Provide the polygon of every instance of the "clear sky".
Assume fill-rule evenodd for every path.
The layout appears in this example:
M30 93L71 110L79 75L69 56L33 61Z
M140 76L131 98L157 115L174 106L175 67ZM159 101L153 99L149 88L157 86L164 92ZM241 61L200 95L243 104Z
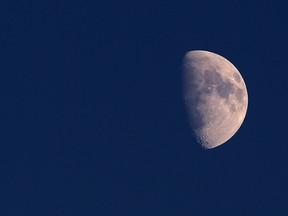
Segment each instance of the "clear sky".
M205 216L288 215L287 98L287 64L288 26L287 1L195 1L191 0L175 1L116 1L58 0L28 1L13 0L0 2L0 98L0 216L144 216ZM212 150L202 150L193 139L182 99L181 62L185 52L196 49L203 49L222 55L236 66L246 82L249 96L249 104L246 119L237 134L225 144Z

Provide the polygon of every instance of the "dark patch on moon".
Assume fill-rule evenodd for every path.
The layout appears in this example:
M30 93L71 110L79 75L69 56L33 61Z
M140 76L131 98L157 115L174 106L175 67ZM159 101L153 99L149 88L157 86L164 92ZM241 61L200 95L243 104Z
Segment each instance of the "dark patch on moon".
M241 78L239 74L236 72L234 72L233 75L234 79L235 77L236 82L240 83L241 82Z
M236 93L236 97L238 101L242 101L243 97L244 97L244 93L242 89L238 88L237 89L235 95Z
M204 73L204 86L202 90L203 93L211 93L215 87L218 94L221 98L228 99L230 94L231 94L235 91L234 86L229 80L225 81L224 81L219 73L215 70L205 70Z
M208 87L210 87L214 85L218 85L222 83L222 79L220 74L217 71L213 70L206 70L204 71L204 75L205 85Z
M229 108L230 112L235 112L236 110L235 104L231 104L231 106Z
M235 86L228 81L224 82L224 80L216 89L219 96L225 99L228 99L230 94L233 93L234 88L233 87Z

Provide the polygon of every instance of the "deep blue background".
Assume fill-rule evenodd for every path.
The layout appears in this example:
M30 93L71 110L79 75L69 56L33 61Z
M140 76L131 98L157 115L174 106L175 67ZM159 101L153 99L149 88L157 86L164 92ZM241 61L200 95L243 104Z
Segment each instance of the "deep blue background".
M288 215L287 75L288 71L287 59L288 27L287 1L189 1L94 1L78 0L20 1L2 1L0 8L0 112L0 215L7 216L75 216L143 216L190 216L215 215L219 216L268 215ZM238 68L246 82L249 95L249 106L246 118L238 133L224 145L212 150L201 150L192 138L181 94L181 61L186 51L202 49L215 52L227 58Z

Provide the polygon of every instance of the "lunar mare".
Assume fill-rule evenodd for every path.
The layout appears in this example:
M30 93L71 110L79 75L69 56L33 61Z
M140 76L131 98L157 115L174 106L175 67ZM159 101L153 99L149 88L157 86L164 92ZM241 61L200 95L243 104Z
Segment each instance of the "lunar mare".
M193 51L187 52L183 60L183 88L184 100L190 120L192 130L197 140L203 147L208 149L216 147L224 143L232 137L237 132L244 120L247 111L248 103L248 96L245 83L241 75L237 69L233 64L223 57L214 53L206 51L197 50Z

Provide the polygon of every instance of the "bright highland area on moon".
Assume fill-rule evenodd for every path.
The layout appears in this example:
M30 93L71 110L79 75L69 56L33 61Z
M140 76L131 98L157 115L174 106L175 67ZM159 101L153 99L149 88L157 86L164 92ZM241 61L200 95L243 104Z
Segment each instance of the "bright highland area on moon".
M248 103L248 96L246 86L241 75L234 65L226 59L221 56L211 52L198 50L186 53L183 62L183 76L184 98L190 121L191 127L197 140L203 147L208 149L216 147L224 143L234 135L240 127L244 120L247 111Z

